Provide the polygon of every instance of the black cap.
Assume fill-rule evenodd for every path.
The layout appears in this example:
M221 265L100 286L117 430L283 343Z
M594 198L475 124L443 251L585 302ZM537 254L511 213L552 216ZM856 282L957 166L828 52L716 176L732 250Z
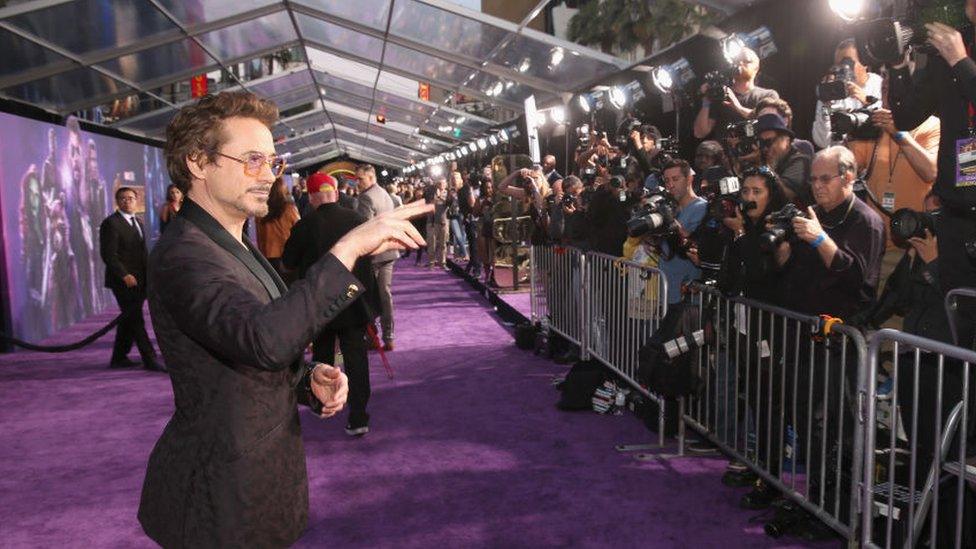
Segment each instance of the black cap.
M757 135L767 131L775 131L778 133L789 135L791 138L795 136L794 132L787 127L782 117L774 113L767 113L758 117L755 129Z

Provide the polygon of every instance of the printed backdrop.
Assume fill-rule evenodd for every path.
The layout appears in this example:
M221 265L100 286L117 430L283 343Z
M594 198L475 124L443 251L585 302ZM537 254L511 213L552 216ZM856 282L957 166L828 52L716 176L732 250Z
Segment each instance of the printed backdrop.
M111 292L104 288L104 265L99 255L98 228L103 219L114 212L114 190L121 186L134 187L139 195L138 211L145 224L150 246L159 236L158 208L164 201L168 179L161 149L149 146L81 131L76 119L69 119L64 127L0 113L0 201L8 293L5 300L14 336L29 341L38 341L115 303Z

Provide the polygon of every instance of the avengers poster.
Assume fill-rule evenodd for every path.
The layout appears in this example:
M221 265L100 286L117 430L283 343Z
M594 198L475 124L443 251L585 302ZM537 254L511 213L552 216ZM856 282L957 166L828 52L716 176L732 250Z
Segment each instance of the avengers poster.
M8 294L5 299L14 337L30 341L38 341L114 304L112 293L103 287L105 270L100 255L98 230L103 219L115 211L114 191L121 186L134 187L139 197L139 213L145 224L150 245L158 235L158 220L155 214L168 182L161 153L158 148L81 131L76 119L69 118L64 127L0 113L0 200Z

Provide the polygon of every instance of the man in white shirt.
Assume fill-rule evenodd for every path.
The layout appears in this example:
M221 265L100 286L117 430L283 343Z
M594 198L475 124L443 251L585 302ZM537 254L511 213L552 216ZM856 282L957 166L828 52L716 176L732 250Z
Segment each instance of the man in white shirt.
M846 83L847 97L841 100L830 101L826 106L821 100L817 101L814 121L812 131L813 140L818 148L825 148L841 142L833 137L829 115L831 109L842 109L853 110L867 107L874 108L881 106L882 88L882 77L878 74L869 72L866 66L860 62L855 39L844 39L835 50L834 59L835 66L840 65L846 58L853 62L854 80ZM834 75L827 75L824 81L831 79Z

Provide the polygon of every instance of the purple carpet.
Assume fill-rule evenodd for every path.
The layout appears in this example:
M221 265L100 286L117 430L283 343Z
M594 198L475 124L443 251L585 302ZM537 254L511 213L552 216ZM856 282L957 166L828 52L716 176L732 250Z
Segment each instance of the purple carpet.
M635 417L558 412L551 378L566 369L516 349L509 334L466 283L445 272L420 270L402 261L394 278L397 313L397 350L389 355L396 376L391 381L373 354L372 433L354 441L343 434L344 417L322 421L302 412L310 481L310 526L299 545L305 547L724 547L797 547L797 543L770 540L735 503L743 492L719 484L725 460L692 458L639 462L614 450L616 444L648 443L652 437ZM112 334L86 349L62 355L23 353L0 355L0 547L151 547L135 518L147 456L172 411L172 394L167 376L138 369L107 370ZM68 342L93 331L111 317L103 314L55 338Z
M526 291L525 292L511 293L499 293L499 297L514 308L517 311L524 315L527 319L531 319L531 296L530 292Z

